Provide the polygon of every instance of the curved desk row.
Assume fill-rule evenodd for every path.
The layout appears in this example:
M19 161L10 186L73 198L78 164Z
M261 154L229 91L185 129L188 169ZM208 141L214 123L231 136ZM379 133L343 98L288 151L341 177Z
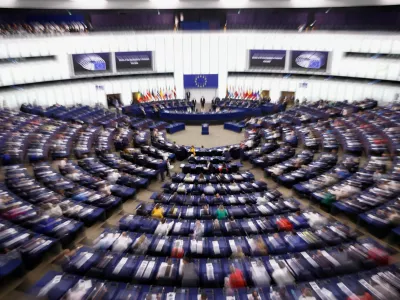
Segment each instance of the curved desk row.
M168 121L176 121L188 123L222 123L226 121L237 120L241 120L246 118L250 116L259 116L262 114L260 109L237 109L231 111L221 112L191 113L182 112L178 111L173 111L165 110L160 113L160 119Z

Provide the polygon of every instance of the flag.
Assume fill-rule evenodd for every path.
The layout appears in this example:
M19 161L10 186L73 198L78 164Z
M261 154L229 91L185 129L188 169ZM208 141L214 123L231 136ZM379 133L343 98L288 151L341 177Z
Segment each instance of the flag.
M151 90L147 90L147 97L148 101L151 100L152 100L152 95L150 91Z
M147 89L144 93L140 93L142 94L143 101L147 102L148 101L147 96Z
M137 94L137 100L138 102L142 102L143 100L142 94L143 93L139 92Z
M152 95L151 93L152 97L152 100L155 100L156 99L156 95L154 91L154 89L152 89Z
M174 95L175 100L177 96L176 91L176 86L174 86L173 95L174 93Z

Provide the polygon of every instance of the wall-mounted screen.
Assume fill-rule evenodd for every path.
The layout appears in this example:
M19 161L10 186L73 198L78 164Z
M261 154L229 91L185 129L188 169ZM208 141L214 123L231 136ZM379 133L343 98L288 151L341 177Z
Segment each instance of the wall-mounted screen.
M275 68L284 69L285 67L286 50L249 50L249 59L250 63L249 64L250 68Z
M152 51L142 51L140 52L115 52L116 71L142 70L153 70L153 63L152 59L153 55Z
M74 72L75 75L85 74L102 73L111 72L110 53L89 53L87 54L73 54L72 57Z
M317 71L326 71L328 62L329 52L317 51L291 51L291 69L296 70L303 70L305 69Z

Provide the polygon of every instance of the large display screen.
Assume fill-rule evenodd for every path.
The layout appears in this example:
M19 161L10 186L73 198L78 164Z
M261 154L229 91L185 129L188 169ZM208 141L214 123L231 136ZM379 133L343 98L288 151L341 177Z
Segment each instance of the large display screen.
M111 72L110 53L90 53L86 54L73 54L72 57L74 72L75 75L84 74L102 73L107 72Z
M152 53L151 51L142 51L140 52L115 52L116 71L142 70L153 70Z
M328 62L329 52L317 51L291 51L291 69L303 70L305 69L319 71L326 71Z
M249 55L250 65L249 63L250 68L275 68L284 69L285 67L286 50L249 50Z

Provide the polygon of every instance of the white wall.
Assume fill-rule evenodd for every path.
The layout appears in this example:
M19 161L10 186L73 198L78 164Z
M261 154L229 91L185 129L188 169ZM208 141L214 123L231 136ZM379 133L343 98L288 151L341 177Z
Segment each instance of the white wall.
M106 94L121 94L121 99L124 105L130 105L132 98L132 93L139 91L144 92L147 90L159 90L160 88L173 87L173 77L148 77L137 79L120 79L80 81L64 84L61 83L27 87L23 89L10 89L6 91L0 91L0 106L4 106L17 109L24 103L30 103L45 106L49 106L56 103L63 105L72 105L80 103L90 105L94 105L97 103L101 103L106 106Z
M400 80L400 62L395 60L380 60L353 58L345 58L343 54L348 51L361 52L400 53L400 35L396 34L315 32L311 33L279 32L267 31L254 31L208 32L163 32L141 33L129 32L107 33L95 33L88 35L75 35L48 37L12 38L0 38L0 58L37 56L42 55L57 55L57 60L53 62L33 63L5 64L0 67L0 86L72 78L72 72L69 63L69 55L76 53L105 52L146 50L155 51L155 72L173 72L178 91L183 94L183 74L219 74L220 93L225 93L227 72L232 71L247 71L248 66L247 55L249 49L319 50L332 51L331 58L332 63L331 74L336 75L355 77L367 77L377 79Z
M301 100L305 97L310 101L316 101L320 99L337 101L350 100L348 101L358 100L362 100L366 98L371 98L377 100L382 104L395 100L396 94L400 94L400 85L373 84L343 81L316 79L308 79L256 76L230 76L228 79L228 86L237 89L245 86L255 91L265 90L269 90L271 99L274 102L278 100L281 95L281 91L288 91L295 92L295 97ZM305 82L308 87L303 87Z
M400 81L400 60L344 58L344 52L374 52L400 54L400 35L396 34L319 32L305 33L262 31L246 31L208 32L161 32L141 33L129 32L107 33L94 33L87 35L74 35L47 37L12 38L0 38L0 58L37 56L42 55L55 55L57 59L52 61L11 64L2 64L0 68L0 86L6 86L73 78L69 56L75 53L105 52L146 50L154 51L154 68L155 73L168 72L175 74L170 86L176 86L178 97L184 97L183 74L218 74L219 78L218 96L225 96L228 83L228 72L241 72L248 71L248 49L318 50L331 51L331 66L329 71L332 75ZM325 89L317 88L321 94L326 93ZM128 92L124 92L124 99L128 99ZM343 94L342 90L338 90L339 95Z

